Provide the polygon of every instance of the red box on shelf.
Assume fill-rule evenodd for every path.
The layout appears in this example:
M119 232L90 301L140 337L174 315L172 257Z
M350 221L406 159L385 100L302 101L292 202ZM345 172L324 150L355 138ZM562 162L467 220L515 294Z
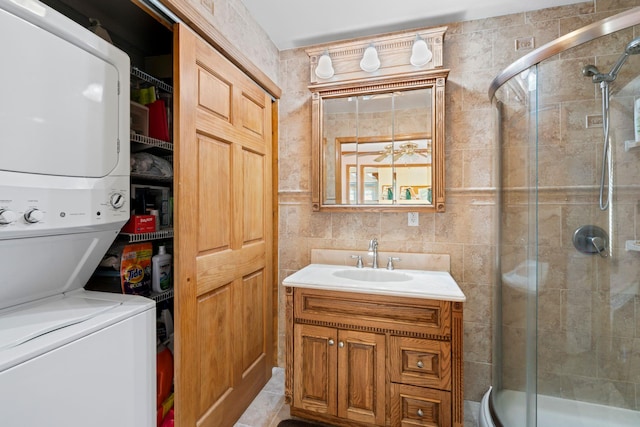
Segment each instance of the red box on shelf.
M121 231L125 233L137 234L144 233L150 233L156 231L156 217L153 215L131 215L130 219L124 226Z

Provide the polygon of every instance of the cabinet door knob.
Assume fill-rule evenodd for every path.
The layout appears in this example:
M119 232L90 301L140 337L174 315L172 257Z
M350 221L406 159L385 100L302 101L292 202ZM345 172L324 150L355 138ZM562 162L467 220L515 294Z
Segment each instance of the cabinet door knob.
M344 346L344 342L340 341L342 342L338 342L340 343L338 344L340 348L343 348Z
M423 417L424 414L422 410L420 409L418 409L417 414L419 417Z
M422 361L418 361L417 363L417 367L419 368L423 368L424 366L423 362Z
M328 344L330 345L328 346L332 346L334 345L334 341L333 339L329 339Z

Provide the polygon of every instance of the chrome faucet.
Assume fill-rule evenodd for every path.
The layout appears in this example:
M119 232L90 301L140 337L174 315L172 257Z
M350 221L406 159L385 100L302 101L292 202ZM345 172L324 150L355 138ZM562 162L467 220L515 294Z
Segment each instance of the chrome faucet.
M378 267L378 243L377 238L373 238L369 243L369 246L368 251L369 255L373 257L372 264L372 268L377 269Z

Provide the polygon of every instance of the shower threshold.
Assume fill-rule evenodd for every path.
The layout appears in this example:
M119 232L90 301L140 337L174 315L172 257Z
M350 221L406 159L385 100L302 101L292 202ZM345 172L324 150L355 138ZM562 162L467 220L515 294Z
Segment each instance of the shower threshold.
M537 395L537 427L636 427L640 426L640 411L626 409L585 402L542 395ZM503 390L498 398L498 407L507 409L502 413L504 427L521 427L525 418L525 392ZM492 421L481 415L481 427L494 427ZM488 400L486 395L482 402L481 412L488 415Z

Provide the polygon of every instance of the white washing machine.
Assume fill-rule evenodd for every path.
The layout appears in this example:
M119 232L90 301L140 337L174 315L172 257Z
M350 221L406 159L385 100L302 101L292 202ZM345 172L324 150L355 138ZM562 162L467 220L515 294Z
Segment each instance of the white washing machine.
M129 217L129 57L115 47L36 0L0 0L0 80L2 87L0 98L0 427L58 426L63 427L153 427L156 423L155 302L144 297L85 291L83 287Z

